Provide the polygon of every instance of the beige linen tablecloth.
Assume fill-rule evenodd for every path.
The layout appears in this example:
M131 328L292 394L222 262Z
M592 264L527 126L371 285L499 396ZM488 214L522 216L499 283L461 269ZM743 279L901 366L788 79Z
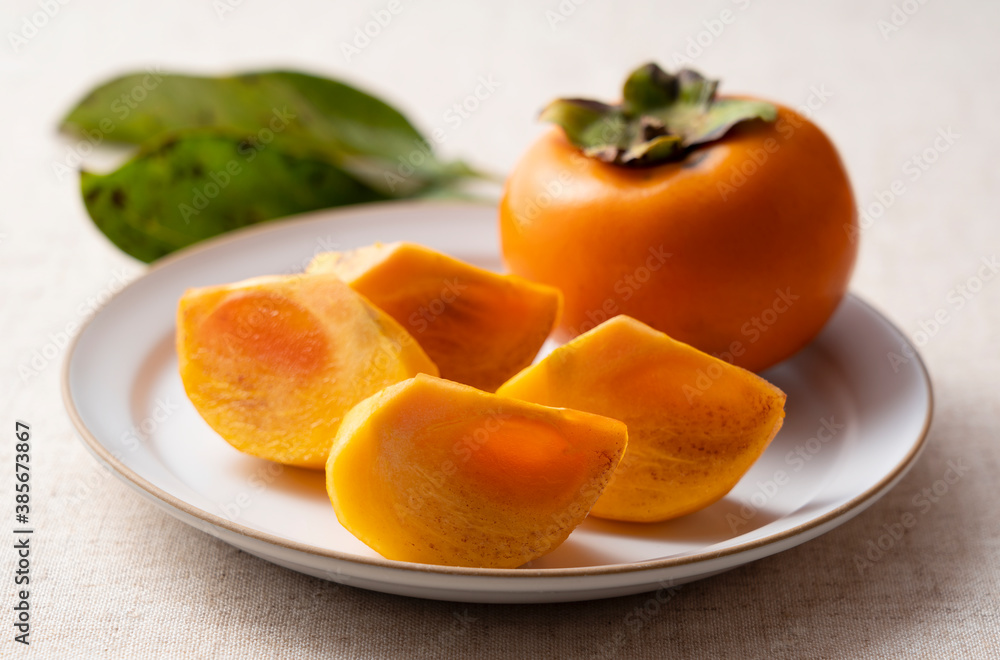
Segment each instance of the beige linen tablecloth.
M969 0L731 1L686 3L561 0L461 3L371 0L361 4L243 0L157 2L20 0L5 3L0 64L2 151L0 155L0 283L3 298L0 471L0 658L531 657L998 657L1000 653L1000 507L998 501L1000 278L988 280L966 299L957 290L1000 253L998 130L1000 3ZM853 521L800 547L680 589L668 599L647 594L587 603L495 606L423 601L343 587L273 566L182 524L139 497L97 465L76 438L60 401L58 385L64 342L107 293L143 271L92 228L81 203L70 144L54 133L60 114L103 77L144 66L215 71L286 65L353 79L405 106L422 128L444 130L444 152L504 173L539 131L533 117L555 95L615 96L624 71L651 58L670 68L689 60L733 91L747 90L809 110L841 148L862 207L883 204L868 215L853 289L921 342L935 387L936 409L927 450L908 476L888 495ZM15 552L11 547L14 420L33 424L32 645L13 642ZM952 463L969 468L879 560L861 569L856 560L885 529L916 509L915 497L943 477ZM490 82L477 110L456 121L448 110L474 93L483 78ZM353 42L374 16L384 22L367 41ZM948 316L933 333L927 329L940 309ZM18 373L43 353L37 374Z

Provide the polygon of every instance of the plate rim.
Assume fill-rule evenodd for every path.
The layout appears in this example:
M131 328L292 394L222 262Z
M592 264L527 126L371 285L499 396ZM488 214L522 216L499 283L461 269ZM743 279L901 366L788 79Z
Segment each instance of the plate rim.
M159 259L121 289L83 323L67 347L61 370L61 391L64 407L77 433L89 450L120 479L159 500L159 504L179 511L212 526L271 545L317 557L390 569L469 577L553 578L595 576L657 570L715 560L752 551L808 533L812 529L860 512L887 490L911 467L925 447L934 414L934 391L928 369L917 348L912 347L916 365L926 388L928 399L924 420L919 436L902 460L872 486L831 511L779 532L719 550L701 551L696 554L605 566L553 568L506 569L444 566L361 556L311 545L254 529L197 507L165 491L142 477L114 455L86 426L73 398L70 385L70 372L78 344L88 328L114 300L142 281L174 263L250 236L284 230L290 225L300 225L328 221L331 216L358 215L417 207L474 207L478 210L490 205L476 202L444 200L392 201L314 211L235 230L191 245ZM905 334L874 305L848 290L844 299L852 298L871 312L894 333L906 341Z

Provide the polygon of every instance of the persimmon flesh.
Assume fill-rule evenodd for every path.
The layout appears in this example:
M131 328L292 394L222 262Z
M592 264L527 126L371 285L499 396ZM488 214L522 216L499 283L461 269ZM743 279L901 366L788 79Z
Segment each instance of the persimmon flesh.
M565 344L500 387L498 394L544 405L571 408L618 419L628 426L629 444L616 474L591 512L597 517L636 522L658 522L698 511L725 496L756 461L780 429L784 416L785 394L759 376L701 352L627 316L618 316Z
M554 550L586 516L618 464L627 443L626 425L612 419L574 410L559 410L496 395L442 379L422 375L389 387L353 408L339 429L327 463L327 490L340 522L355 536L386 558L421 563L471 567L514 568Z
M517 276L494 273L417 244L398 242L366 246L351 251L320 253L309 265L307 271L313 273L325 272L337 275L407 329L439 368L441 377L492 392L502 383L531 362L557 322L563 298L558 290Z
M237 450L288 465L322 469L340 420L356 403L387 386L421 373L437 374L437 368L404 329L333 275L266 276L231 284L190 289L181 298L178 309L176 341L181 379L189 398L206 422Z

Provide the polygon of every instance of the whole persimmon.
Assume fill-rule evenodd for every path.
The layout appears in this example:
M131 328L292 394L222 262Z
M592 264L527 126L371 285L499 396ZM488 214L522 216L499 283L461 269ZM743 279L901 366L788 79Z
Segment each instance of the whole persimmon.
M857 213L849 180L833 144L815 124L793 109L755 99L716 96L717 83L687 69L672 76L651 63L632 72L625 85L622 103L612 105L581 99L559 99L543 110L542 117L559 125L530 147L508 178L500 205L500 233L504 258L511 272L561 289L565 297L564 315L556 337L567 340L620 313L634 317L676 339L750 370L761 371L796 353L818 334L844 296L856 257Z

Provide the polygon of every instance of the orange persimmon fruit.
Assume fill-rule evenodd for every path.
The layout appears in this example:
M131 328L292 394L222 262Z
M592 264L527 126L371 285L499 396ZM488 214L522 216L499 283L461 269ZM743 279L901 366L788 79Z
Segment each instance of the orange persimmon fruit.
M683 342L751 370L760 371L796 353L819 332L844 296L856 257L858 229L855 202L845 169L831 141L811 120L792 109L752 99L715 96L716 83L686 69L673 76L650 64L633 72L626 83L623 103L612 105L576 99L554 101L542 114L559 125L532 145L509 175L500 205L499 221L503 255L511 272L559 288L566 298L558 338L566 340L617 314L628 314Z
M389 385L421 373L438 374L435 365L402 327L333 275L262 276L232 284L189 289L178 303L176 343L181 378L188 397L206 422L237 450L284 464L318 469L323 468L333 438L343 416L357 403Z
M414 243L397 242L362 247L351 251L321 253L308 265L307 272L335 274L406 328L439 368L441 377L492 392L501 384L531 362L557 322L563 298L557 289L514 276L494 273Z
M347 414L334 440L327 465L327 490L340 522L358 538L385 558L422 563L471 567L514 568L554 550L586 516L619 463L628 439L623 422L579 411L555 409L496 395L442 379L422 375L389 387L359 404Z
M651 522L671 519L702 509L725 496L761 455L783 424L786 394L759 376L704 353L627 316L619 315L565 344L500 387L497 395L517 398L548 406L565 407L619 419L628 426L628 448L613 478L590 513L594 516L624 521Z

